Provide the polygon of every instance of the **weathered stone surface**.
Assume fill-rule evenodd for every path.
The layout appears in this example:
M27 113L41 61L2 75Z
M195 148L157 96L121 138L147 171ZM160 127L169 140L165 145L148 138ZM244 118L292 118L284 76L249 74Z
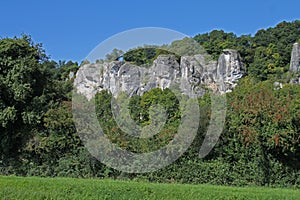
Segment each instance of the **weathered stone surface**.
M90 100L94 95L104 89L101 81L100 80L100 66L96 64L86 64L79 68L79 69L76 74L76 77L74 81L74 85L78 93L82 94Z
M277 81L273 83L274 87L274 90L278 90L283 88L283 84L281 82L277 82Z
M295 43L293 46L293 48L291 56L290 68L290 72L295 73L297 73L300 69L300 47L298 43Z
M178 62L176 60L175 56L158 56L158 58L154 61L152 67L148 69L150 70L145 70L145 75L144 73L143 81L145 85L143 92L155 88L159 88L163 89L172 87L173 82L174 84L179 77L180 79L180 66Z
M298 43L294 43L291 55L290 68L290 70L289 70L293 77L290 81L290 83L295 84L296 84L300 85L300 78L299 74L298 76L294 75L297 74L300 70L300 47Z
M207 60L207 57L202 55L186 56L181 57L180 63L177 62L175 56L160 56L155 60L150 68L144 68L120 61L114 61L109 63L97 64L87 64L83 66L78 70L74 84L78 92L90 99L97 93L103 90L107 90L111 92L116 97L120 92L125 91L129 96L137 95L141 95L145 92L155 88L159 88L163 89L168 88L179 88L181 93L185 94L191 97L201 96L205 94L206 90L203 88L212 88L213 91L222 93L229 92L234 88L239 78L242 78L244 72L242 63L238 52L234 50L224 50L223 54L220 57L218 62ZM225 84L223 85L217 83L224 80Z
M236 85L238 80L242 77L244 73L244 69L242 64L241 63L241 58L239 54L236 50L227 49L226 48L220 56L218 62L217 70L217 74L221 76L223 78L225 85L225 92L231 92L232 90Z
M204 86L207 87L211 87L211 85L216 83L216 69L217 63L213 61L207 61L203 55L195 55L193 56L185 56L181 58L181 66L180 64L181 70L181 85L180 87L184 94L186 94L191 97L197 96L201 96L205 94L205 91Z

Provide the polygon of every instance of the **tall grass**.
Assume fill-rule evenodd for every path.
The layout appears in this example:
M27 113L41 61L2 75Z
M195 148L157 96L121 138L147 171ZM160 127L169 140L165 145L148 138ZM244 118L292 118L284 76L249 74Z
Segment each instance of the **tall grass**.
M98 179L84 179L62 178L14 177L0 177L0 199L8 200L9 199L205 199L229 199L286 199L288 200L300 198L300 190L286 189L260 188L250 188L230 187L206 185L192 185L170 184L164 184L129 181L119 181L106 179L102 180Z

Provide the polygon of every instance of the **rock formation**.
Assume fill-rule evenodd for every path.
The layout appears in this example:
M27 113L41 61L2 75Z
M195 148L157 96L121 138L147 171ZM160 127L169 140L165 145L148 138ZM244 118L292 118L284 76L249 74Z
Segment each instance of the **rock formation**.
M293 48L291 55L290 69L290 73L294 76L290 81L290 83L295 84L296 84L300 85L300 75L299 75L295 77L295 74L297 74L299 72L300 68L300 47L298 43L294 43Z
M243 69L241 60L240 56L236 50L225 49L224 51L223 49L223 54L220 55L218 62L217 70L217 74L221 76L226 86L226 92L231 92L232 90L236 85L238 80L242 77L244 73L244 69Z
M300 47L298 43L294 43L292 52L291 57L290 68L290 72L295 73L297 73L300 69Z
M137 95L141 95L145 92L155 88L160 88L162 89L175 87L179 88L181 93L185 94L191 97L202 96L206 92L205 88L211 88L213 91L221 93L230 92L235 87L237 82L243 75L244 71L240 56L236 50L225 49L217 62L208 60L208 58L202 55L186 56L181 57L180 63L177 62L175 56L171 55L160 55L153 63L151 67L147 68L134 65L133 64L121 61L106 62L102 64L85 64L78 70L74 84L78 92L90 99L97 93L103 90L109 90L115 97L124 90L129 96ZM225 84L218 84L221 82Z

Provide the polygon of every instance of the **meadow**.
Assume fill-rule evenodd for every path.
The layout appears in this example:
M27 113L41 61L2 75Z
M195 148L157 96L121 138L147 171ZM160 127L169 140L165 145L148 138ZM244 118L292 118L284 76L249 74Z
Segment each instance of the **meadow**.
M126 181L106 179L90 179L68 178L50 178L30 177L0 176L0 199L6 200L15 199L99 199L205 199L222 199L226 200L233 199L286 199L291 200L300 198L300 190L293 189L289 189L258 187L231 187L208 185L167 184L130 181Z

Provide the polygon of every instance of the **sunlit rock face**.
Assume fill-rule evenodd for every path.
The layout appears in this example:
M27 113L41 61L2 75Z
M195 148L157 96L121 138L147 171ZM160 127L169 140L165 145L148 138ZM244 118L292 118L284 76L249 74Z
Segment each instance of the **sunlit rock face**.
M300 70L300 47L298 43L296 43L293 45L293 49L291 55L290 70L291 72L296 73Z
M141 95L145 92L155 88L159 88L164 89L168 88L177 90L181 93L193 97L202 96L206 93L208 88L212 89L215 92L221 93L230 92L236 86L237 82L244 74L244 70L239 53L235 50L226 49L220 56L218 62L210 60L206 57L202 55L186 56L182 56L179 63L174 55L159 55L149 68L142 67L121 61L105 62L101 64L85 64L78 70L74 84L77 92L86 96L89 100L97 93L103 90L107 90L111 92L116 97L120 92L125 92L130 96L137 95Z
M219 58L217 68L217 73L224 80L225 86L225 92L231 92L235 87L238 81L244 74L244 70L239 53L235 50L227 49L225 49Z
M290 73L293 75L297 74L299 72L300 68L300 47L298 43L295 43L293 46L292 52L291 54L290 69ZM295 77L293 77L290 81L290 83L297 84L299 84L300 86L300 77L299 75Z

